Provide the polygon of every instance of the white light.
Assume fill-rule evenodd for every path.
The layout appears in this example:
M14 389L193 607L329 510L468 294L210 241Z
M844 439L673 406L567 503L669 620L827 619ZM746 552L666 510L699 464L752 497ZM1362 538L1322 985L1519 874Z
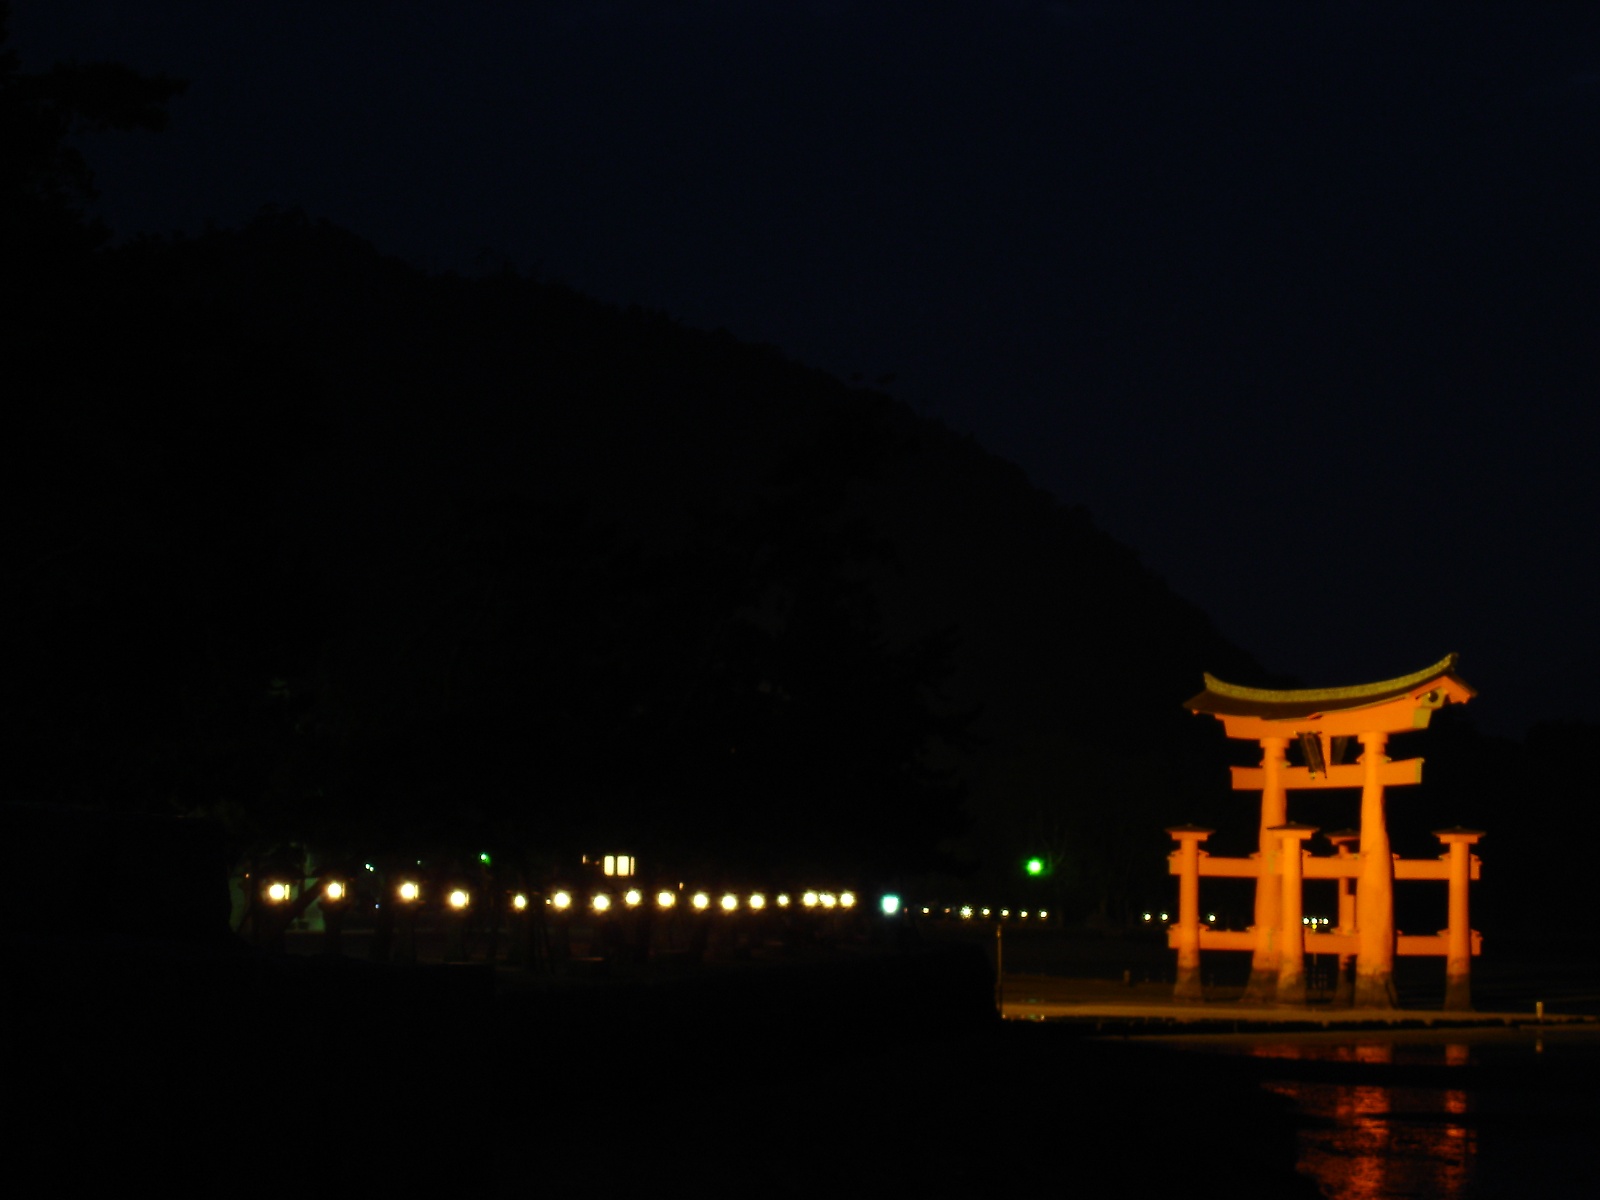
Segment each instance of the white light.
M959 913L961 919L971 919L973 915L973 910L971 906L962 906ZM987 909L984 914L987 915Z
M1009 909L1000 909L1000 915L1002 919L1008 918L1010 915Z
M627 891L624 896L625 904L630 908L638 906L642 900L642 894L639 889L635 888Z
M274 903L280 903L286 901L290 898L290 888L288 884L281 882L272 882L266 889L267 898Z
M854 906L856 902L856 897L854 893L850 891L843 891L839 897L839 903L841 907L850 908Z
M1210 913L1207 917L1207 923L1215 923L1217 919L1216 915L1214 913Z
M605 855L603 862L604 864L603 869L605 876L615 876L617 873L617 860L615 855Z
M811 891L807 891L802 896L802 904L806 907L814 907L818 905L820 899L818 893Z
M452 908L459 910L467 907L470 902L470 896L465 890L457 888L451 891L448 897L448 902Z
M333 901L338 901L344 898L345 894L345 885L336 879L327 883L324 889L324 895L326 899Z
M411 880L403 881L398 890L400 899L408 903L415 902L420 898L420 887L418 883Z
M593 910L597 912L605 912L609 910L612 902L610 897L603 893L598 893L592 897L591 903Z
M1040 920L1045 920L1048 916L1048 912L1045 910L1040 910L1038 914Z
M1163 912L1160 916L1161 921L1165 923L1169 921L1169 913Z
M710 902L709 896L703 892L698 892L693 895L692 900L693 907L698 910L704 910L709 906Z
M747 902L749 908L753 910L759 910L764 909L766 902L765 896L761 893L754 893L749 898Z
M981 908L981 916L988 918L991 914L991 909L987 907Z
M880 901L881 912L886 916L895 916L899 911L901 903L899 895L885 894Z
M831 893L825 892L820 894L819 899L822 906L826 909L831 909L837 905L838 899Z
M1024 910L1019 913L1020 919L1025 920L1029 918L1029 911Z
M528 899L526 895L522 893L516 893L512 900L512 905L514 909L520 912L526 910L528 903Z
M659 907L663 909L672 908L676 902L676 894L670 890L664 889L657 893L656 901Z
M721 908L726 912L732 912L736 910L738 906L738 899L735 895L728 893L723 896L720 901Z
M776 898L776 902L779 907L785 908L790 906L790 896L786 893L779 893Z
M570 907L572 900L570 893L564 890L559 890L552 895L549 902L552 906L559 910L564 910Z

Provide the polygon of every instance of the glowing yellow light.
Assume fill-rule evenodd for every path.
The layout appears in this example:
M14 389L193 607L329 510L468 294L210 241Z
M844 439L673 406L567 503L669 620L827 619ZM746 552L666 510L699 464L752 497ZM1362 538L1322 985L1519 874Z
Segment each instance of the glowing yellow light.
M839 897L839 904L845 908L850 908L854 906L856 902L856 897L854 893L850 891L844 891Z
M659 907L665 909L672 908L676 902L676 897L675 893L669 890L664 889L657 893L656 900Z
M724 895L720 901L721 908L726 912L731 912L737 909L738 905L738 898L734 895L730 893Z
M986 918L991 915L991 909L987 907L981 908L981 915Z
M1040 910L1038 914L1040 920L1047 919L1049 913L1045 910Z
M266 897L270 902L279 903L287 901L290 897L290 889L288 884L281 882L274 882L269 884L265 890Z
M1027 920L1029 916L1029 912L1026 910L1022 910L1019 914L1019 918L1023 920Z
M416 902L420 897L420 885L414 881L408 880L401 883L398 890L400 899L408 903Z
M346 893L345 885L338 880L328 881L324 888L324 897L328 900L336 902L344 898Z
M831 893L825 892L820 894L819 899L822 906L826 909L833 909L838 903L837 898Z
M1009 909L1000 909L1000 915L1002 919L1009 918L1010 914Z
M931 915L931 909L925 905L921 910L923 915Z
M813 891L807 891L802 896L802 904L806 907L815 907L819 902L819 894Z
M1213 913L1207 914L1207 923L1215 923L1217 919L1216 915Z
M1144 922L1150 922L1152 919L1152 914L1149 912L1145 912L1141 915Z
M597 912L607 912L611 906L612 902L610 897L602 892L593 896L591 903L593 910Z
M630 908L638 906L642 900L642 894L639 889L635 888L627 891L624 896L625 904Z
M1170 919L1169 914L1165 912L1160 914L1160 918L1162 922L1168 922Z
M964 906L959 910L959 914L962 919L970 919L973 915L973 910L971 906ZM984 914L987 915L987 910Z
M470 904L470 895L463 889L457 888L450 891L447 899L451 909L462 910Z
M691 903L696 910L704 910L709 907L710 899L706 893L702 892L697 892L693 895Z
M557 890L550 899L549 903L558 910L564 910L570 907L572 900L571 894L564 890Z
M766 902L765 896L761 893L754 893L749 898L747 902L749 908L756 910L764 909Z
M513 896L512 903L513 908L517 911L524 911L527 907L528 903L528 899L526 895L522 893L518 893Z
M790 896L786 893L779 893L776 898L776 902L779 907L784 908L790 906Z

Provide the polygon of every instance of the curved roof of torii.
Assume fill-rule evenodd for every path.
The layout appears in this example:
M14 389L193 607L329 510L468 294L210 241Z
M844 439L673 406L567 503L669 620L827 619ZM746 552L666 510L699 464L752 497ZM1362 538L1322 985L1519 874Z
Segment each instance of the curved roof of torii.
M1452 653L1430 666L1406 676L1368 684L1322 689L1260 689L1231 684L1204 674L1205 689L1184 704L1192 712L1220 716L1255 717L1268 720L1294 720L1332 711L1375 707L1411 694L1418 697L1443 686L1445 699L1462 703L1477 693L1456 674L1458 655Z

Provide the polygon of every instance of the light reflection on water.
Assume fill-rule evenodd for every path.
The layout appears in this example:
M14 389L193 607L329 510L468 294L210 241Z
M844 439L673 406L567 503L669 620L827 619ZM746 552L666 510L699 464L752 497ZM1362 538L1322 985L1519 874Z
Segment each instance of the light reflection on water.
M1474 1172L1478 1147L1476 1131L1467 1123L1471 1110L1471 1096L1463 1089L1273 1080L1264 1086L1290 1100L1309 1122L1299 1135L1298 1166L1329 1197L1338 1200L1392 1200L1397 1197L1428 1196L1444 1200L1465 1200ZM1395 1063L1395 1044L1386 1042L1337 1046L1284 1044L1253 1046L1250 1052L1254 1057L1297 1058L1387 1066ZM1470 1047L1461 1043L1447 1043L1432 1062L1461 1066L1470 1061Z
M1297 1155L1301 1171L1331 1200L1397 1200L1402 1197L1438 1197L1442 1200L1593 1200L1600 1195L1600 1127L1592 1116L1600 1103L1600 1027L1592 1025L1272 1034L1179 1035L1166 1040L1191 1052L1250 1057L1262 1062L1262 1086L1290 1101L1303 1119Z

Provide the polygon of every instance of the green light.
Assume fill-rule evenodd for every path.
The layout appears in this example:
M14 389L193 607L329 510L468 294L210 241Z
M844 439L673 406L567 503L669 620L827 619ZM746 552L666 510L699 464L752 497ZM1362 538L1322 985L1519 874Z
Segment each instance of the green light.
M481 863L485 865L489 865L491 861L490 854L487 852L480 852L479 857Z
M1025 867L1026 873L1031 876L1037 877L1046 873L1046 865L1043 859L1038 857L1034 857L1027 860Z

